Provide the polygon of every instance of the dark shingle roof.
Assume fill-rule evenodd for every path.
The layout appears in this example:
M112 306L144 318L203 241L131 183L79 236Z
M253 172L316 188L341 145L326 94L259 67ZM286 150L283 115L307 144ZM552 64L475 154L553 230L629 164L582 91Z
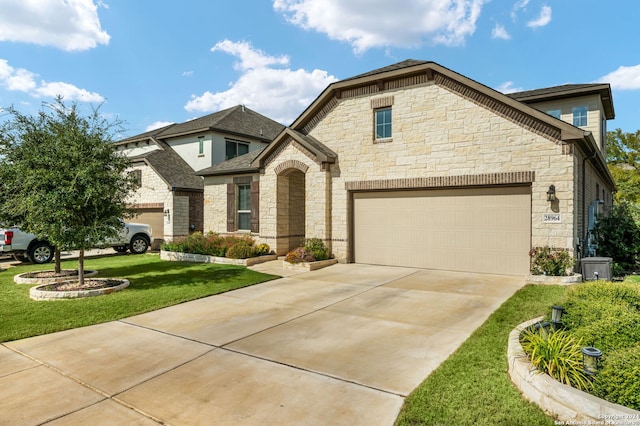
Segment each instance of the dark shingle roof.
M166 130L175 125L176 124L172 124L148 131L144 133L133 136L117 141L118 144L121 144L147 140L154 137L160 133L164 132Z
M594 83L590 84L569 84L506 94L508 96L513 99L523 103L530 104L538 102L598 94L600 96L605 110L605 115L607 119L613 119L615 116L610 85L606 83Z
M215 130L226 133L255 138L265 141L271 141L281 132L284 126L265 116L240 105L234 107L211 114L182 123L169 126L155 136L162 139L211 130Z
M262 152L262 148L215 165L196 172L197 175L202 176L225 175L237 173L242 173L255 172L259 171L259 168L251 166L252 161Z
M160 148L135 157L130 158L132 162L139 161L146 161L161 177L171 189L186 190L193 190L202 191L204 187L202 178L195 174L191 167L172 149L165 142L157 141Z
M421 65L429 63L429 61L409 59L387 66L377 69L342 80L342 81L346 81L360 78L372 76L378 74L399 70L417 65Z

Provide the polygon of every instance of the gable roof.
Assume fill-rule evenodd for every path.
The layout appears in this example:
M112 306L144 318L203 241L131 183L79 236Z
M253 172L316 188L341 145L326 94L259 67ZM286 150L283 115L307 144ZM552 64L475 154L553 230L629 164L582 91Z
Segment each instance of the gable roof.
M168 186L172 190L203 191L204 186L202 178L196 175L190 166L172 149L164 141L152 140L161 148L130 158L132 163L142 161L151 167L162 179Z
M251 165L252 161L260 154L263 149L253 151L248 153L209 167L196 172L196 175L201 176L210 176L221 175L238 174L259 172L259 168Z
M581 96L596 95L600 96L605 114L606 119L614 119L615 115L610 84L601 83L595 84L569 84L519 92L509 93L507 96L524 103L530 104L539 102L557 100Z
M242 105L238 105L227 109L182 123L168 126L155 135L157 138L164 139L202 132L211 131L218 131L224 133L255 138L265 142L270 142L285 126Z
M586 155L597 158L596 166L607 180L613 185L613 180L607 168L603 154L597 145L592 133L555 118L520 101L453 71L434 62L410 59L330 84L303 112L290 126L291 134L308 135L317 124L344 99L359 96L372 96L381 95L400 88L429 84L436 84L489 109L500 115L550 139L569 144L577 144ZM254 161L254 165L258 162L263 165L264 161L272 157L279 145L276 140L264 149Z

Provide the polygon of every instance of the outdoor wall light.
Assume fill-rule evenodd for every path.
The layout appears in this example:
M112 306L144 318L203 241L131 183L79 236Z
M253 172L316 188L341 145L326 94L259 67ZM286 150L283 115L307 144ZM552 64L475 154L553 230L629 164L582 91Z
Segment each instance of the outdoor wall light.
M547 201L550 202L556 201L556 192L555 185L550 185L548 191L546 192L547 196Z
M562 306L554 305L550 308L552 308L551 316L551 320L550 320L553 325L554 330L559 329L562 324L562 323L561 319L564 312L564 308Z
M602 356L602 352L598 349L594 347L583 347L581 351L583 355L583 371L588 375L592 376L598 373L598 366L600 357Z

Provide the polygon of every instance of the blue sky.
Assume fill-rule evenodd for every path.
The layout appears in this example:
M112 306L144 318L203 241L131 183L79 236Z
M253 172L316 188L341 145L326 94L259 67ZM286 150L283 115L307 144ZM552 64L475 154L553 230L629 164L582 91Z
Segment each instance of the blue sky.
M34 113L58 94L87 108L99 106L105 117L126 121L127 132L121 136L131 136L171 122L182 122L241 103L284 124L290 124L329 83L408 59L431 60L499 91L510 92L573 83L607 82L612 85L616 118L608 123L609 130L619 128L628 133L640 129L640 26L637 21L640 3L630 0L597 1L535 0L189 0L0 0L0 106L13 106L26 113Z

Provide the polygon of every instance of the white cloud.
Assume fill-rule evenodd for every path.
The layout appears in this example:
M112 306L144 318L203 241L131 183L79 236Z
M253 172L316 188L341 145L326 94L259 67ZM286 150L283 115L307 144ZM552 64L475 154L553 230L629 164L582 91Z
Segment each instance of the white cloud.
M10 65L7 60L0 59L0 86L4 86L7 90L23 92L35 97L52 97L61 96L66 100L86 102L104 102L105 98L96 93L85 90L68 83L62 82L49 82L41 81L40 83L36 82L37 74L22 68L16 69Z
M525 10L530 0L520 0L515 3L513 7L511 12L511 16L512 20L516 21L517 19L518 13Z
M524 89L519 87L514 87L514 82L510 81L506 81L494 89L500 92L505 94L519 92L524 91Z
M90 92L84 89L81 89L71 84L63 82L54 82L48 83L43 81L40 86L34 90L35 93L43 97L52 97L61 96L66 100L86 102L104 102L105 98L94 92Z
M2 11L0 15L0 41L22 42L54 46L62 50L71 51L85 50L93 48L99 44L108 45L110 38L109 34L102 30L97 11L98 6L91 0L0 0ZM105 7L103 3L99 3L100 7Z
M421 45L425 39L437 44L452 46L464 44L466 38L474 33L476 22L480 15L482 7L489 0L404 0L402 6L389 8L389 2L384 0L367 1L359 0L273 0L273 6L276 11L283 13L288 21L306 30L312 30L326 34L329 38L350 43L355 53L360 54L371 48L382 47L416 47Z
M194 72L192 71L184 71L182 74L183 77L192 77L194 74Z
M212 52L221 51L236 57L241 60L235 64L235 68L242 71L259 68L263 68L272 65L289 65L289 58L285 55L278 57L270 56L260 50L255 48L248 42L233 42L229 40L223 40L210 49Z
M214 93L207 91L200 96L192 95L190 99L185 106L186 110L192 112L213 112L237 105L242 104L281 123L289 124L331 83L338 80L323 70L314 70L310 72L303 69L293 70L289 68L276 68L271 65L289 65L289 60L286 56L272 57L244 42L235 43L226 40L215 45L212 51L223 51L237 57L240 61L237 65L237 69L243 72L239 78L231 84L228 90Z
M497 39L508 40L512 39L510 35L507 31L504 26L500 24L496 24L493 29L492 32L492 38Z
M531 28L538 28L543 27L547 25L551 22L552 16L552 10L550 6L545 5L542 8L539 16L535 19L527 22L527 26Z
M621 66L616 70L598 79L598 82L609 83L613 89L624 90L636 90L640 89L640 65L636 65L634 66Z
M157 121L151 124L146 127L145 132L161 128L167 126L171 124L174 124L174 122Z

